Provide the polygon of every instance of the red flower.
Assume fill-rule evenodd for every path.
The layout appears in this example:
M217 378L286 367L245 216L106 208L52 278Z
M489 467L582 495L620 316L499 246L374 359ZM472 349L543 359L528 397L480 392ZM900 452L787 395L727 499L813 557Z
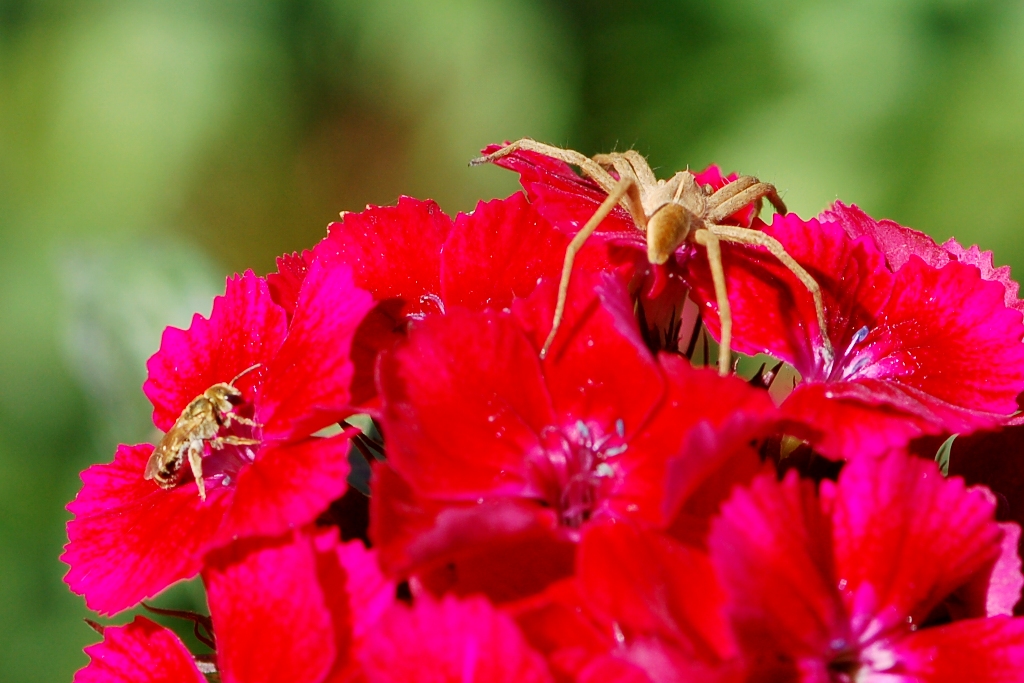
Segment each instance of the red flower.
M942 602L954 592L980 579L984 584L1001 554L1002 531L993 519L994 506L987 492L966 489L960 479L945 480L932 462L894 453L880 459L860 458L846 465L837 484L825 481L818 496L812 483L789 475L780 484L773 475L758 478L749 489L737 491L714 522L709 541L712 557L727 597L727 611L755 680L877 680L886 675L925 681L1000 681L1013 679L1024 666L1024 620L985 616L987 607L984 597L962 606L967 619L941 626Z
M573 546L583 525L601 518L635 518L664 527L687 515L709 514L716 495L706 490L698 504L696 488L730 465L737 470L712 488L724 499L732 482L749 478L760 464L749 443L774 421L774 410L765 393L693 368L677 358L653 359L640 338L628 298L619 284L607 276L593 280L573 278L574 305L548 357L541 362L537 354L546 336L554 301L553 282L513 306L513 312L449 310L445 315L415 324L408 341L381 358L379 374L389 466L376 469L370 531L386 568L397 576L412 573L437 592L453 585L457 591L483 590L495 600L523 596L572 571ZM700 402L711 390L720 392L721 402Z
M912 253L894 273L869 235L851 239L837 222L804 221L790 214L763 228L817 279L823 291L829 335L837 356L829 359L823 347L810 296L785 268L752 249L724 246L723 257L734 322L734 348L747 353L765 352L793 364L804 380L782 406L787 415L811 428L805 435L819 451L836 458L881 453L923 434L963 432L1004 424L1017 408L1016 396L1024 389L1024 330L1020 312L1005 305L1005 284L984 279L976 266L952 261L936 269ZM706 321L713 331L718 325L713 293L702 277L694 285L706 303ZM694 261L694 270L707 269L706 259L700 254Z
M238 537L277 534L313 519L346 489L348 433L325 439L309 435L350 413L348 389L354 369L348 354L356 328L371 305L370 295L354 286L347 268L324 268L316 264L305 279L291 326L286 327L284 310L272 302L265 282L250 273L229 280L225 296L216 298L210 320L196 316L189 330L167 329L159 352L150 361L146 392L154 404L154 422L165 431L172 428L185 407L208 388L259 364L236 382L242 396L236 412L254 417L256 428L235 422L217 428L218 435L230 434L258 442L254 445L226 445L218 449L206 442L202 464L207 496L201 500L194 480L186 479L168 490L143 477L153 446L119 447L112 464L92 466L82 474L84 487L68 508L76 517L68 523L69 543L62 558L71 568L64 580L94 609L107 614L122 610L199 571L205 553Z
M267 276L276 302L287 309L296 296L305 272L315 260L331 265L345 264L353 269L356 285L371 292L378 306L367 316L356 337L353 352L356 369L352 390L355 402L371 410L375 409L373 370L378 353L403 337L407 321L433 313L444 313L446 306L460 305L476 310L509 307L514 299L529 296L541 278L558 277L569 238L554 228L531 207L521 193L505 199L479 203L474 212L458 215L454 222L433 202L401 197L396 206L384 207L369 206L364 212L344 214L342 221L330 224L327 236L313 251L279 257L278 272ZM609 269L607 258L598 247L585 249L577 261L581 270Z

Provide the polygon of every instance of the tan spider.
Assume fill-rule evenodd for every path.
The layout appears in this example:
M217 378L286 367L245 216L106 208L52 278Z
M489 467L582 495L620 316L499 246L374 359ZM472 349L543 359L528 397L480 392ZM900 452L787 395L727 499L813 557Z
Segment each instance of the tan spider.
M758 230L721 224L726 218L747 205L767 198L779 213L786 214L786 208L774 186L750 176L742 176L716 191L700 186L690 171L680 171L668 180L657 179L645 158L634 150L587 157L576 151L559 148L525 138L512 143L489 155L472 160L471 165L492 162L519 151L535 152L580 168L584 175L596 183L609 195L570 243L566 251L552 327L540 354L542 358L547 355L563 317L574 258L587 239L619 203L629 212L638 230L645 234L649 262L663 265L674 252L688 240L706 247L721 323L719 370L723 376L731 371L732 316L727 294L720 245L724 241L764 247L798 278L812 295L826 355L830 358L834 356L827 333L820 287L810 274L789 255L778 241ZM618 181L610 172L618 174Z

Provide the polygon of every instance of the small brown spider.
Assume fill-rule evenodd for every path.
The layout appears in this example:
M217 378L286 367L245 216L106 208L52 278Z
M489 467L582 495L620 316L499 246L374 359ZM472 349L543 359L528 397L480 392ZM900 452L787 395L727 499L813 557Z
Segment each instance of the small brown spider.
M552 327L540 354L542 358L547 355L563 317L574 258L587 239L619 203L628 211L638 230L645 234L649 261L653 264L664 264L674 252L688 240L706 248L722 327L718 370L723 376L731 371L732 316L726 289L720 242L725 241L764 247L798 278L812 295L826 355L830 358L834 356L828 336L820 287L810 274L791 257L776 239L758 230L720 223L744 206L766 198L781 215L787 211L774 186L750 176L742 176L716 191L700 186L690 171L680 171L668 180L658 180L645 158L634 150L587 157L576 151L559 148L524 138L512 143L489 155L472 160L471 165L492 162L519 151L535 152L580 168L584 175L597 183L608 196L567 247Z

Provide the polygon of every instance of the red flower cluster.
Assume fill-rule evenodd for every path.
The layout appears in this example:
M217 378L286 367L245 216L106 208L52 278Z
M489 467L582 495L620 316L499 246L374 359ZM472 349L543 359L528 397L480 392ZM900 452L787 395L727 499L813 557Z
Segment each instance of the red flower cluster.
M1024 326L1016 283L984 253L945 243L838 203L815 220L784 215L765 225L751 204L729 220L771 234L821 285L829 330L821 331L808 288L759 247L724 245L723 257L738 352L768 354L793 366L801 378L787 396L765 370L748 380L692 365L696 324L719 334L716 298L706 255L688 243L663 267L648 266L643 238L624 211L615 209L575 262L565 316L549 354L538 354L550 330L565 247L604 198L600 189L562 163L521 151L500 161L521 173L526 193L486 203L452 221L433 203L408 199L343 217L313 251L279 258L277 274L234 276L207 319L197 315L188 331L169 328L148 367L155 424L186 444L170 454L173 480L146 478L153 445L121 446L110 464L91 466L69 511L66 582L97 612L111 616L198 573L207 591L211 653L194 657L173 632L141 616L124 626L107 626L75 681L204 681L214 670L224 683L286 682L531 681L759 681L856 682L1024 681L1024 619L1012 616L1024 585L1019 551L1024 479L997 475L1023 471L1015 415L1024 385ZM979 432L957 455L952 469L997 491L949 477L923 454L947 435ZM184 422L208 388L233 380L238 397L204 414L204 433ZM368 498L352 483L359 458L372 466ZM190 446L201 463L204 499L185 459ZM696 177L714 189L730 183L714 166ZM363 433L346 420L367 413L376 427ZM700 306L696 322L680 315L687 295ZM836 353L821 352L825 333Z

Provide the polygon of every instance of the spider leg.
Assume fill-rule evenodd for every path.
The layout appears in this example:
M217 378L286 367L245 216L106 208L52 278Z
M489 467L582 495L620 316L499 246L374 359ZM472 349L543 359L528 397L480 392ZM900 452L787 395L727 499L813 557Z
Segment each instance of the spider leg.
M577 151L559 148L527 138L524 138L511 143L500 149L488 155L474 159L469 162L471 166L493 162L521 150L535 152L580 168L584 174L595 182L607 193L611 193L617 182L599 163Z
M635 150L631 149L621 153L629 162L642 186L653 186L657 185L657 178L650 166L645 157Z
M199 439L194 439L189 443L188 452L188 460L197 485L201 500L205 501L206 495L202 467L203 441Z
M635 184L635 179L631 176L627 176L619 181L594 214L572 240L566 250L558 291L556 306L552 324L552 328L540 352L540 358L546 358L563 318L568 293L570 278L575 256L589 237Z
M835 355L828 333L824 310L821 288L811 275L794 259L776 239L758 230L731 226L708 224L706 228L723 240L738 243L764 247L784 265L805 287L812 296L827 363L831 363Z
M749 176L740 176L740 177L718 189L709 196L708 201L709 206L714 208L746 189L759 182L756 178Z
M713 223L719 223L746 205L766 197L780 214L786 214L787 210L773 185L759 181L755 178L744 176L715 192L709 199L710 211L706 219Z
M728 298L721 253L719 237L709 229L696 231L693 236L695 242L705 247L710 267L717 301L721 330L720 348L718 362L720 376L727 376L731 370L731 347L732 325L731 309Z
M647 217L643 207L641 187L641 182L637 177L632 165L625 154L614 153L597 155L592 159L603 167L614 169L621 180L628 177L632 178L633 182L622 201L623 206L630 214L637 228L646 234L647 230Z

